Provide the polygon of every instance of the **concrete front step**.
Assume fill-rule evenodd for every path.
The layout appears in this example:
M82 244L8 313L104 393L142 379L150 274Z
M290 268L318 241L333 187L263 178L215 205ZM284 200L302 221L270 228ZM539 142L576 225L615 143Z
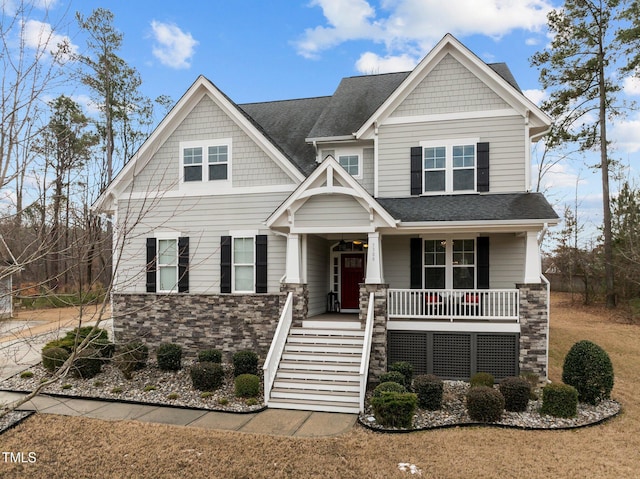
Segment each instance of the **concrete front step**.
M325 401L297 400L279 399L277 400L270 400L267 405L269 408L314 411L333 412L355 414L359 413L359 406L348 403L344 403L335 401L329 402Z

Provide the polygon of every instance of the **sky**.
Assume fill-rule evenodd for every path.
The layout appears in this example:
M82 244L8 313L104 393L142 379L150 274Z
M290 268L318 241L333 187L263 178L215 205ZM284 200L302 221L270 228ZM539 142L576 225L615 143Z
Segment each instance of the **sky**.
M82 52L87 42L78 32L74 16L76 11L87 17L97 7L107 8L114 13L114 25L125 35L120 55L140 72L143 81L142 92L152 98L167 94L176 102L201 73L237 103L255 102L331 95L343 77L375 73L411 70L446 33L451 33L485 62L507 62L525 95L537 103L546 97L538 82L538 70L530 66L529 58L550 42L545 22L547 13L562 2L555 0L331 0L210 0L204 1L124 0L34 0L38 7L49 7L48 16L33 24L31 42L38 42L38 33L54 25L54 33L58 39L66 38L75 51ZM582 211L595 226L601 219L600 173L586 167L582 158L557 164L545 179L542 188L561 215L563 202L573 202L577 192ZM622 162L631 166L628 175L634 177L640 154L640 113L636 111L614 124L610 132L617 147L616 154ZM640 100L640 82L624 82L623 94L631 100ZM81 103L87 99L81 91L69 92ZM6 6L18 0L0 0Z

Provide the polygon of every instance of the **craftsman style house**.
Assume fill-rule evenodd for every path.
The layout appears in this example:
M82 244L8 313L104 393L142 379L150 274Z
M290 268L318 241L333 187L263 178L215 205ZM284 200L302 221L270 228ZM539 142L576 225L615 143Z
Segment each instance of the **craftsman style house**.
M410 72L343 78L333 96L237 105L205 77L199 77L94 205L96 211L110 215L114 224L114 330L117 340L142 339L152 346L169 340L180 344L188 351L216 347L227 353L251 348L264 358L265 400L268 406L353 412L361 408L367 380L374 380L392 361L411 361L417 373L434 373L443 378L466 378L481 370L499 378L529 372L547 377L548 288L541 271L539 243L547 228L559 219L542 194L530 192L530 146L548 131L551 120L523 95L505 64L486 64L449 34Z

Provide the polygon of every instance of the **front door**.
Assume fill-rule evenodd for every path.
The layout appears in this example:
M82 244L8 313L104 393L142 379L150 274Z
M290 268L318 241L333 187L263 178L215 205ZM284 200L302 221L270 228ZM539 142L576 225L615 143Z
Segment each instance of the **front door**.
M364 254L360 253L354 253L350 254L341 254L341 310L359 310L359 284L363 282L365 273L364 260Z

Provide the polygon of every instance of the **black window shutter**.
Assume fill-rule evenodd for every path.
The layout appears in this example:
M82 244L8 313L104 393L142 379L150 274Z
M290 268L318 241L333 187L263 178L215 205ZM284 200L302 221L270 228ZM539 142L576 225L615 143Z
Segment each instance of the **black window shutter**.
M183 293L188 293L189 291L189 237L178 237L178 292Z
M232 240L231 236L221 236L221 262L220 275L221 293L231 293L231 270L232 266L231 262L232 258Z
M423 170L422 165L423 149L419 146L417 147L411 147L410 154L411 174L410 179L411 177L411 190L410 195L419 195L423 193L422 178L423 174L422 173Z
M477 237L477 289L489 289L489 237Z
M422 240L419 238L410 238L410 289L422 289L422 273L423 269L422 260Z
M489 142L477 143L477 192L489 192Z
M256 293L267 293L267 235L257 235L256 238Z
M156 271L157 267L156 260L156 238L146 238L146 291L149 293L156 293Z

